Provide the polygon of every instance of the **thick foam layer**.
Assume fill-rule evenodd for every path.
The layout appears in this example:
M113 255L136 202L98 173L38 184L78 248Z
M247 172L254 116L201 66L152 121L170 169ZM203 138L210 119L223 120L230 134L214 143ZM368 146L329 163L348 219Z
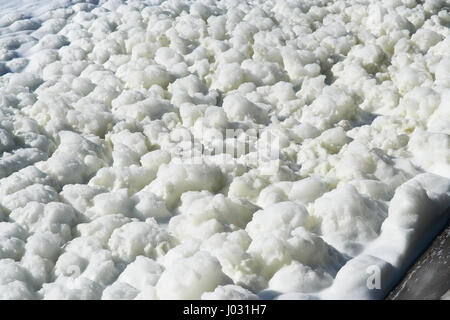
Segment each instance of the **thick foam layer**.
M0 278L0 299L382 299L448 219L450 200L450 42L449 15L442 1L242 1L180 0L158 1L46 1L20 0L0 3Z

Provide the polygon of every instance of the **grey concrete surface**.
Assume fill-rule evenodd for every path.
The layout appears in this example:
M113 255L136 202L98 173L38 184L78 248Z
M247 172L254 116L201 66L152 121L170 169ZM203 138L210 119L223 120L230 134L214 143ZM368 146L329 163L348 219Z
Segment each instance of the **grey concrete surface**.
M442 232L437 236L429 246L416 261L409 270L403 279L391 292L386 299L391 300L429 300L450 299L450 226L448 223Z

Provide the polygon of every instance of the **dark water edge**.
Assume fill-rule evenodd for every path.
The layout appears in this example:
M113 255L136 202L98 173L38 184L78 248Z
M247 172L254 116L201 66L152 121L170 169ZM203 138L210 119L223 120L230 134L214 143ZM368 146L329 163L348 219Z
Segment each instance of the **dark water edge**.
M391 300L439 300L443 298L450 299L448 292L450 289L450 223L448 222L442 231L441 231L410 268L402 280L390 293L386 299Z

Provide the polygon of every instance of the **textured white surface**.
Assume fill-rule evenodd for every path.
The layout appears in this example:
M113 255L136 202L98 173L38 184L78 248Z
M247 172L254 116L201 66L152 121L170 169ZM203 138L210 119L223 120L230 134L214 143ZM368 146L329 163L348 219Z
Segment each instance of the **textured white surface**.
M382 299L418 253L449 217L444 213L450 202L450 15L444 1L241 1L235 0L217 1L95 1L0 1L0 299L245 299L266 298L289 299ZM274 150L269 136L277 137L279 160L254 164L253 156ZM243 137L226 136L227 129L254 130L260 132L250 149ZM246 154L235 156L234 149L211 153L218 145L242 147ZM381 288L370 289L371 273L380 272Z

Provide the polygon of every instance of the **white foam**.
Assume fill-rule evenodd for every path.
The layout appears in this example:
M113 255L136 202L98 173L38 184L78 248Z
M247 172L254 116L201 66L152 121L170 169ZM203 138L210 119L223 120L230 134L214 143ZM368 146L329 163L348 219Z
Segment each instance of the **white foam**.
M269 1L151 0L147 1L97 0L0 0L0 225L0 299L383 299L425 246L448 221L450 200L450 66L449 16L439 2L389 1Z

